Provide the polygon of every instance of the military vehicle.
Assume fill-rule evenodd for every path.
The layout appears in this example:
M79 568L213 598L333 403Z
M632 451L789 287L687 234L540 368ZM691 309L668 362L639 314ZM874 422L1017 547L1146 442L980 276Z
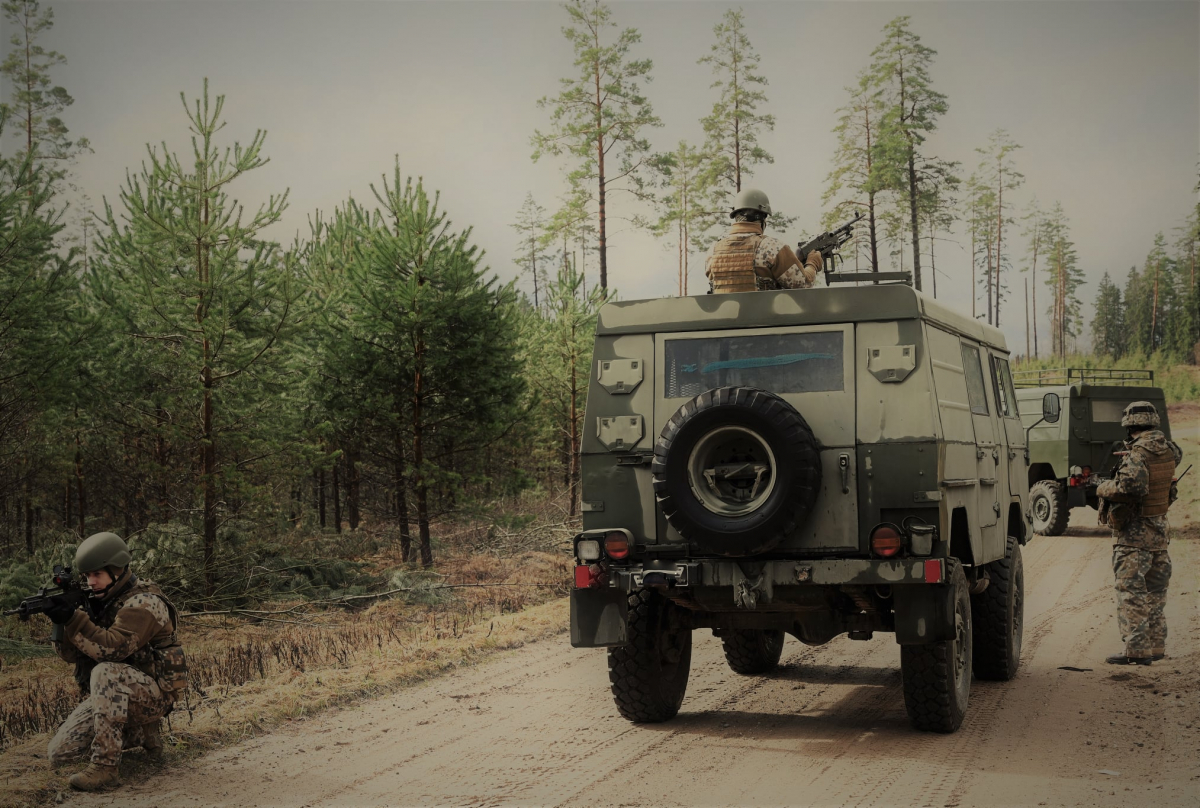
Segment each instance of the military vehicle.
M634 722L667 721L679 712L689 676L693 629L710 629L721 639L728 665L740 675L763 674L779 664L786 634L815 647L846 633L853 640L868 640L877 632L895 633L908 715L917 729L947 732L957 730L967 709L972 677L1011 680L1020 664L1024 604L1021 547L1033 534L1026 515L1027 459L1003 334L903 285L880 284L606 303L599 314L582 449L582 532L574 538L575 576L571 597L571 643L577 647L607 647L612 696L621 715Z
M1066 529L1071 509L1086 506L1096 509L1099 505L1095 492L1098 483L1112 475L1119 459L1113 452L1121 450L1126 433L1120 424L1125 407L1134 401L1143 400L1153 403L1160 414L1163 433L1170 437L1164 392L1154 385L1154 372L1149 370L1057 368L1013 372L1020 417L1029 431L1030 465L1028 471L1030 507L1034 532L1046 536L1060 536ZM1033 425L1040 417L1042 400L1048 392L1060 396L1063 416L1057 423Z

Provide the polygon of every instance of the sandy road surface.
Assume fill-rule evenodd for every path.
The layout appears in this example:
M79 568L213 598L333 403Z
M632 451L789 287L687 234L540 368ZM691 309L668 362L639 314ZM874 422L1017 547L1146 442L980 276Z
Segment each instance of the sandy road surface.
M664 725L633 726L618 717L608 694L604 651L570 649L565 635L360 707L293 724L281 731L204 757L193 764L107 795L75 797L72 805L573 805L748 805L787 804L862 805L1200 805L1200 620L1197 613L1200 529L1181 531L1172 547L1175 570L1169 606L1170 659L1151 668L1117 669L1102 663L1118 646L1110 585L1110 541L1102 531L1082 526L1094 513L1076 511L1079 524L1066 537L1038 538L1026 548L1027 622L1022 669L1012 683L975 682L968 716L960 732L947 736L916 733L908 727L902 701L897 647L889 634L864 642L842 638L815 650L789 639L781 669L769 676L740 677L727 670L718 640L698 630L691 681L680 717Z

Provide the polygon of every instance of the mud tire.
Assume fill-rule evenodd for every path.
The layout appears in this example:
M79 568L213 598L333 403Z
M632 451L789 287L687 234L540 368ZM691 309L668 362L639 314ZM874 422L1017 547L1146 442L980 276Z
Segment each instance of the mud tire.
M665 597L652 590L642 589L629 595L627 626L628 645L608 649L609 677L614 700L621 716L634 723L656 723L668 720L678 713L686 691L692 654L692 631L685 623L682 610Z
M949 561L948 580L954 591L956 639L927 644L901 646L901 667L905 705L912 727L922 731L950 733L959 729L965 716L969 700L973 661L973 638L970 595L965 575L957 562Z
M736 557L757 555L774 548L803 524L812 512L821 487L821 465L818 441L802 415L778 395L752 387L725 387L707 391L681 406L665 425L655 445L651 471L655 496L668 522L687 540L696 553ZM746 513L717 513L705 505L688 480L692 454L714 433L727 428L741 429L768 448L774 459L770 494Z
M755 675L765 673L777 667L781 657L785 639L784 631L779 630L730 630L721 637L725 656L731 671L741 675Z
M974 637L973 675L982 680L1007 681L1015 677L1019 666L1023 634L1024 582L1023 565L1020 544L1010 539L1010 550L1005 558L986 565L990 583L985 590L971 599Z
M1061 483L1051 480L1045 480L1035 483L1030 489L1030 511L1032 518L1034 532L1044 536L1057 536L1063 534L1068 524L1070 510L1066 501L1066 496Z

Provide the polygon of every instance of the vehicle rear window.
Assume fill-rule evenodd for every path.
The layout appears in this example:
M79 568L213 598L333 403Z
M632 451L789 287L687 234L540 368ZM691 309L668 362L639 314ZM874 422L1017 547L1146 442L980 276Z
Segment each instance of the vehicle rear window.
M692 397L711 389L726 386L751 386L782 394L844 390L843 331L666 340L665 344L664 393L665 398Z

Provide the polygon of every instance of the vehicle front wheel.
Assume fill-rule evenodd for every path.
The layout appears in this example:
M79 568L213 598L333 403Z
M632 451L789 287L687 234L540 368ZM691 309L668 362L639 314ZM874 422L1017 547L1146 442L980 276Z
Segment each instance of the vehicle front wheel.
M956 731L963 721L969 700L973 663L973 635L969 589L961 566L955 562L947 562L949 567L948 583L953 588L954 608L954 639L927 644L901 646L901 667L905 704L912 725L918 730L948 733Z
M731 630L721 636L725 656L729 667L736 673L743 675L751 675L762 674L775 668L780 660L784 644L784 632L780 630L750 630Z
M1030 488L1030 508L1033 521L1034 532L1044 536L1055 536L1062 535L1068 525L1069 509L1063 487L1058 481L1044 480L1036 483Z
M608 658L610 684L615 703L622 717L634 723L654 723L668 720L678 713L686 690L690 669L692 646L692 632L686 623L681 609L664 596L652 590L642 589L631 594L628 600L627 645L608 649Z

